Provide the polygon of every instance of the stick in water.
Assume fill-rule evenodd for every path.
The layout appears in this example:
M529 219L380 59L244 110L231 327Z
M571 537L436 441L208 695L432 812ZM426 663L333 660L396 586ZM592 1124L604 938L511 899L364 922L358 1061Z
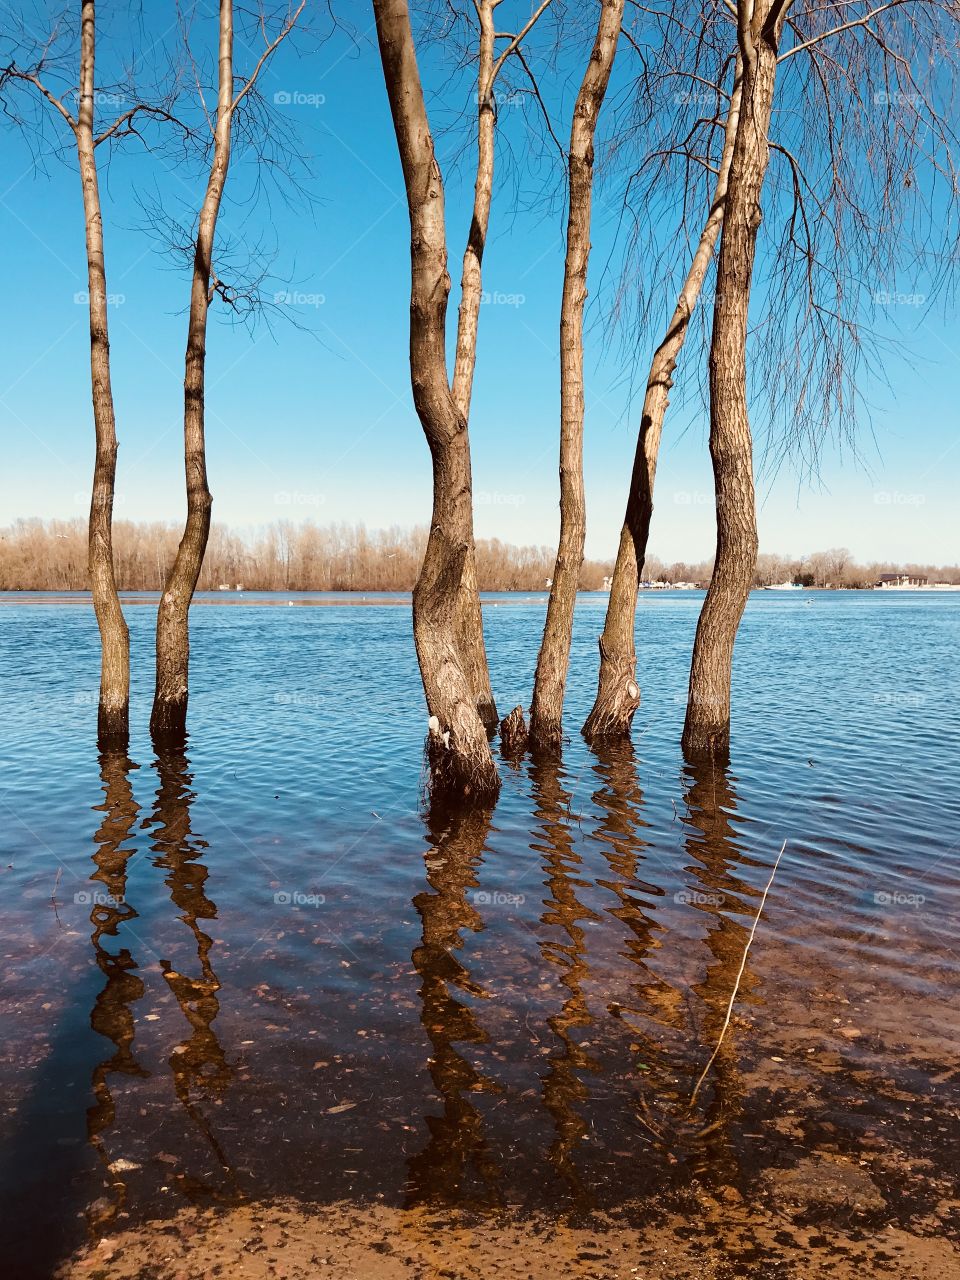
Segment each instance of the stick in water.
M785 840L773 866L773 867L762 896L756 916L744 949L739 970L730 999L722 1029L715 1048L695 1085L688 1105L692 1107L705 1078L717 1057L730 1022L735 1001L745 969L748 952L753 941L764 906L786 846Z

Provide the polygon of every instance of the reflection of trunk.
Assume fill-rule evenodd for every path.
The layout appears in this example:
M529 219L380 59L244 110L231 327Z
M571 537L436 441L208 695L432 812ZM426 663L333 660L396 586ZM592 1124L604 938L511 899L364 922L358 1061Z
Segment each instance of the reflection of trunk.
M219 86L213 157L206 193L200 214L195 248L185 366L184 393L184 450L188 517L173 566L167 578L158 611L156 645L156 687L150 727L155 737L177 739L185 732L188 696L189 635L189 609L198 580L209 535L212 500L207 481L204 426L204 389L207 321L210 299L213 248L217 221L229 165L233 100L233 0L220 0Z
M487 1044L489 1038L478 1017L480 1002L490 994L474 980L456 953L464 949L464 931L480 932L485 924L472 900L478 883L477 873L490 827L491 810L476 807L452 816L443 812L431 811L427 873L430 889L415 896L414 905L422 921L422 937L411 958L420 979L421 1019L431 1046L430 1076L443 1104L443 1116L426 1116L431 1139L409 1162L407 1206L475 1202L477 1195L492 1206L500 1201L498 1169L485 1134L483 1116L472 1100L476 1094L501 1092L498 1086L471 1064L461 1047Z
M740 45L744 62L742 107L731 164L727 202L717 272L717 287L709 365L710 395L710 447L716 490L717 542L714 572L698 623L691 666L683 748L688 759L707 757L725 760L729 750L730 690L734 642L752 582L758 548L752 458L752 441L747 410L746 353L748 313L757 233L761 218L760 198L769 157L768 135L774 92L777 61L778 23L770 30L770 5L760 3L750 24L741 19Z
M645 558L653 505L653 491L659 446L676 363L687 336L691 314L696 306L721 228L728 177L739 116L742 79L738 60L725 128L725 141L709 213L678 301L664 337L653 356L645 392L637 447L604 628L599 644L601 654L598 693L582 732L588 740L627 735L640 701L640 691L635 679L636 659L634 637L638 587Z
M116 586L112 542L112 528L117 452L114 405L111 386L103 228L93 136L96 28L94 0L83 0L81 26L80 97L76 128L76 138L85 217L89 300L91 377L96 446L96 456L90 509L88 562L92 598L100 634L102 656L98 719L98 740L102 749L125 749L128 738L129 669L129 637Z
M473 541L471 465L466 419L453 398L447 379L445 343L447 301L450 285L447 264L443 185L426 114L406 0L373 0L380 51L405 182L411 226L410 364L414 402L431 452L433 467L433 510L426 551L413 595L414 638L431 721L428 751L434 790L474 796L494 796L500 787L484 726L477 712L474 691L460 655L456 611L464 570Z
M200 973L192 976L166 958L159 961L163 975L192 1031L190 1037L175 1048L169 1060L175 1092L180 1102L226 1173L232 1177L231 1167L210 1122L198 1103L204 1098L216 1100L225 1092L234 1074L214 1027L220 1008L218 995L221 985L210 958L213 940L199 922L216 921L218 909L205 890L209 873L200 856L207 843L192 831L190 807L194 796L189 763L182 751L158 752L156 765L159 782L150 824L155 829L152 848L156 855L154 865L166 871L171 900L193 937Z
M624 8L624 0L603 0L596 38L574 108L568 160L569 187L567 237L560 328L561 391L560 472L560 536L543 637L537 664L531 712L531 737L533 748L556 750L562 737L562 710L568 668L575 603L583 557L585 533L585 505L583 475L584 394L583 383L583 321L590 239L595 130L614 60Z
M496 117L493 93L495 30L492 0L483 0L478 6L480 29L478 68L478 151L473 214L462 266L461 291L452 393L455 403L465 421L469 421L472 387L476 361L479 316L482 294L482 260L488 229L492 195ZM471 511L471 537L460 582L456 607L456 621L459 649L464 672L473 691L479 716L487 730L495 729L498 715L492 692L483 634L482 612L478 592Z
M576 1107L589 1099L589 1088L582 1075L599 1071L599 1060L585 1048L594 1038L595 1021L584 990L591 976L587 953L587 930L580 921L596 924L600 917L577 898L576 887L582 885L580 856L576 851L571 818L572 793L566 789L560 760L550 757L536 761L531 768L531 783L538 829L536 843L530 847L543 855L548 896L540 923L557 929L557 936L544 938L540 944L543 957L558 969L560 985L568 993L559 1011L546 1020L558 1043L548 1059L549 1069L543 1076L543 1102L553 1121L556 1133L548 1158L574 1197L578 1211L593 1209L590 1181L582 1176L577 1160L589 1126Z
M99 808L104 817L94 838L96 871L90 877L102 886L102 900L94 903L90 917L93 930L91 937L96 962L105 980L90 1015L91 1028L112 1043L115 1052L94 1067L92 1079L93 1104L87 1111L87 1137L104 1166L113 1199L99 1198L89 1211L91 1225L100 1235L108 1231L127 1204L126 1185L117 1171L112 1168L105 1135L116 1119L116 1106L110 1081L111 1076L146 1077L150 1073L138 1063L133 1048L136 1026L132 1005L145 995L144 983L136 972L138 965L125 945L114 952L104 945L105 937L117 938L123 923L136 919L139 914L126 902L127 864L134 849L126 847L134 829L139 810L133 794L129 773L134 766L124 752L109 752L100 756L101 778L106 798Z
M737 795L724 768L704 760L685 775L684 842L697 883L695 892L702 899L691 907L707 916L706 945L712 957L701 980L691 988L702 1001L706 1011L699 1034L699 1053L708 1059L721 1034L726 1012L749 934L747 923L752 909L747 900L756 894L736 873L739 867L753 863L742 853L735 818L738 807ZM739 1160L731 1138L731 1126L741 1108L742 1087L736 1049L734 1017L708 1076L713 1092L699 1126L690 1164L708 1186L735 1182L739 1171ZM740 1000L748 1003L755 981L747 968L740 982Z

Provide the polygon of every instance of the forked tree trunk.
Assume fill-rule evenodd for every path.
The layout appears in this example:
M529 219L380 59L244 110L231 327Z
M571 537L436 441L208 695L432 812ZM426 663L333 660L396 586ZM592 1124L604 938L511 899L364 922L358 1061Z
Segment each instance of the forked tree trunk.
M495 147L495 112L493 94L495 34L492 0L481 0L478 6L480 29L477 88L478 116L478 151L473 213L463 261L455 361L452 388L453 398L465 421L469 422L482 292L482 260L488 229L492 195ZM488 731L497 727L498 715L492 691L483 633L483 623L476 574L473 514L471 509L471 532L456 604L456 624L458 641L464 672L472 688L479 717Z
M715 567L696 630L682 743L686 758L724 760L729 752L731 678L734 643L752 583L758 550L751 434L747 409L746 352L748 313L757 234L761 219L760 199L769 159L768 136L775 86L780 21L772 17L770 3L758 3L750 19L741 16L739 38L744 67L741 115L734 147L719 258L709 368L710 406L710 450L715 479L717 536Z
M635 621L639 583L645 559L653 507L653 493L659 448L677 361L687 336L691 315L698 301L722 225L730 168L739 117L742 86L741 64L738 58L725 126L724 145L708 216L664 338L653 355L647 381L624 523L622 528L603 631L599 641L600 661L598 692L582 731L587 741L628 736L641 695L636 678Z
M446 310L450 286L447 262L443 185L427 117L406 0L373 0L381 58L405 182L411 227L410 366L414 402L431 453L433 468L433 511L425 555L413 594L414 637L431 723L427 746L433 791L478 799L497 794L499 780L471 685L461 658L456 612L464 568L472 542L472 488L467 422L454 400L447 377L445 345Z
M158 611L156 642L156 688L150 724L152 734L159 739L179 739L185 734L188 696L189 642L189 610L202 565L210 528L212 500L207 481L204 426L204 388L207 329L214 239L229 164L233 102L233 0L220 0L218 101L213 158L203 205L200 213L194 259L184 379L184 447L187 502L187 519L175 560L167 579Z
M85 218L89 303L91 381L96 451L88 531L88 563L92 598L101 640L101 674L98 714L98 742L102 750L124 750L128 741L129 693L129 636L116 585L112 541L112 524L118 444L111 381L103 227L94 142L94 109L96 30L94 0L83 0L81 11L80 99L75 130Z
M590 242L595 129L613 66L624 9L624 0L603 0L596 38L575 103L568 156L569 202L560 331L561 391L560 472L560 536L542 642L538 658L531 711L530 742L534 750L556 750L562 740L562 711L569 660L574 610L584 552L585 508L583 473L584 394L583 381L583 321Z

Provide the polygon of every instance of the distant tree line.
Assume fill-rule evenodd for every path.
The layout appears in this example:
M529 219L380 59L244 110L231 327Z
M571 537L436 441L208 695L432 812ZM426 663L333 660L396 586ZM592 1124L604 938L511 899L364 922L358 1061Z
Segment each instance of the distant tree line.
M264 591L412 591L428 541L426 528L371 530L362 525L277 522L246 536L214 522L199 582L200 590L216 590L222 585ZM89 590L86 520L21 520L0 531L0 590ZM182 528L161 522L114 521L114 553L118 589L129 591L159 591L175 559ZM479 590L542 591L553 570L555 550L544 546L516 547L494 538L475 543ZM584 561L580 579L581 590L598 590L612 570L612 562Z
M199 584L200 590L215 590L222 586L259 591L410 591L414 586L426 546L427 532L425 528L369 530L363 525L276 522L248 536L214 523ZM0 590L80 591L89 589L86 520L21 519L0 531ZM753 584L758 587L789 581L812 587L871 587L882 573L905 573L934 582L960 583L960 567L884 562L859 565L848 550L839 548L799 557L760 553ZM114 532L117 584L124 591L160 591L173 564L182 530L177 525L160 522L115 521ZM481 591L543 591L554 567L555 551L545 546L514 546L496 539L478 539L476 545L477 584ZM711 579L712 562L667 561L648 555L644 580L663 583L688 582L704 585ZM613 572L613 561L584 560L578 589L600 591Z

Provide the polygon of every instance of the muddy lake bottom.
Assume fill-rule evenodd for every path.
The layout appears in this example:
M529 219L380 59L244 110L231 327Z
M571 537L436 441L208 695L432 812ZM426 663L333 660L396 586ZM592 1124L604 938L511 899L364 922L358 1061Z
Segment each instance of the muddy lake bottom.
M86 601L8 603L0 613L2 966L0 997L0 1259L14 1280L72 1277L535 1277L960 1277L960 1031L958 922L960 595L758 592L747 608L735 661L733 760L727 769L689 770L679 754L689 657L701 594L664 592L642 598L636 628L642 701L630 747L591 751L577 732L592 701L605 598L584 596L577 607L563 761L501 765L503 792L491 812L432 814L422 803L423 702L406 609L379 601L357 608L202 607L193 615L190 738L185 752L155 755L148 736L154 609L130 608L134 685L130 757L99 757L93 740L98 672L97 628ZM500 712L529 699L544 604L527 597L486 601L487 645ZM691 1094L718 1041L763 888L784 840L787 846L750 949L729 1028L692 1105Z

